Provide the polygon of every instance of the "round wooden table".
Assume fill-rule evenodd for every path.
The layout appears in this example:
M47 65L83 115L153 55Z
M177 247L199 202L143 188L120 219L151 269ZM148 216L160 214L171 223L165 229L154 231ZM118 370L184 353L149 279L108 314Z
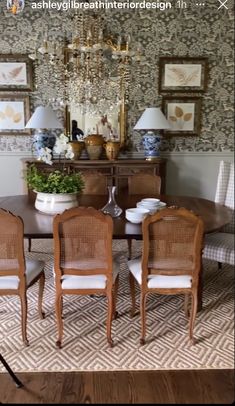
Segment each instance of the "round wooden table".
M0 197L0 207L8 210L17 215L21 216L24 222L24 236L29 239L29 251L31 246L31 239L36 238L53 238L52 228L54 216L38 212L34 206L34 202L29 199L28 195L16 196ZM184 207L192 211L203 218L205 233L217 231L232 220L232 210L226 207L208 200L194 197L170 196L161 196L161 201L166 202L168 206L172 206ZM117 218L113 218L114 226L113 239L131 239L142 240L142 235L141 224L132 224L125 219L125 209L135 207L138 201L147 196L141 195L135 195L131 196L125 195L116 197L117 204L123 209L123 213ZM107 196L89 195L84 195L79 198L79 206L92 206L100 210L107 202ZM198 312L202 307L202 276L199 283L198 302Z
M41 213L36 210L32 201L31 202L26 194L18 196L0 197L0 207L8 210L22 217L24 224L24 234L26 238L53 238L52 230L53 216ZM218 230L222 227L230 222L232 218L232 210L226 207L208 200L200 198L183 196L161 196L161 201L166 202L168 206L173 206L184 207L193 211L203 219L205 229L205 233L213 232ZM128 222L125 218L125 208L136 207L136 203L142 199L145 195L135 195L131 196L125 195L116 197L116 201L123 210L122 216L114 219L114 228L113 239L142 239L141 225ZM92 206L100 210L107 202L107 196L89 195L84 195L79 198L79 206Z

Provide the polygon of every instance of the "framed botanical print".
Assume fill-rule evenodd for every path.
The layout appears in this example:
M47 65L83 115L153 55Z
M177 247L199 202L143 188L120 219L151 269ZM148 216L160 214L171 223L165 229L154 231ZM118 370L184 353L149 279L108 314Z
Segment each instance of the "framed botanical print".
M31 133L30 129L25 129L25 126L30 117L30 111L29 96L11 95L12 94L5 95L0 95L0 135L30 135Z
M194 92L205 92L207 85L208 62L208 58L182 57L160 57L159 62L159 92L183 92L187 91Z
M32 62L27 56L21 55L15 54L17 55L5 55L1 54L0 57L0 91L27 91L33 89L32 66Z
M192 97L192 98L180 96L167 96L163 98L163 111L172 129L164 130L164 135L169 136L199 136L201 128L201 97Z

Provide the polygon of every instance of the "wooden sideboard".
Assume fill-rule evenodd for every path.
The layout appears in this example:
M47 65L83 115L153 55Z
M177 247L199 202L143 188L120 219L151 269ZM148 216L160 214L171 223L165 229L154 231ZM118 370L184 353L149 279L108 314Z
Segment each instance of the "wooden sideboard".
M159 158L157 161L147 161L139 159L122 159L113 161L105 160L87 160L83 159L77 160L61 160L63 161L54 160L52 166L36 160L25 160L26 167L27 166L33 163L40 169L47 171L53 171L60 168L60 170L63 163L68 171L78 171L82 173L89 171L96 171L106 175L108 178L108 184L117 186L118 191L124 191L128 185L128 177L139 172L154 174L161 177L161 194L165 194L166 174L166 159Z

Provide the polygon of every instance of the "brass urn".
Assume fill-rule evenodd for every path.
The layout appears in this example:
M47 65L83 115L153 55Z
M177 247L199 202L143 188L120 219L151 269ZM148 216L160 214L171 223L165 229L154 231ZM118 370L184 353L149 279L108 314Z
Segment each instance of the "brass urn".
M99 134L89 134L85 139L85 146L90 160L91 159L92 160L99 159L102 153L103 149L104 141L105 143L103 136Z
M113 160L117 159L120 149L120 142L115 140L110 140L108 141L107 141L104 147L105 147L106 155L109 160Z
M78 160L80 158L82 151L85 147L85 143L82 141L72 141L68 144L70 144L72 148L72 150L74 154L73 160Z

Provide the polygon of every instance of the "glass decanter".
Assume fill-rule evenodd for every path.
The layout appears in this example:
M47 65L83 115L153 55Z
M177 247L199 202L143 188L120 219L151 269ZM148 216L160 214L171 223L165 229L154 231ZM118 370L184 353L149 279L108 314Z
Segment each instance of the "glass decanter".
M115 197L116 186L108 186L109 198L107 204L100 210L105 214L109 214L113 217L117 217L121 214L123 210L118 206L116 202Z

